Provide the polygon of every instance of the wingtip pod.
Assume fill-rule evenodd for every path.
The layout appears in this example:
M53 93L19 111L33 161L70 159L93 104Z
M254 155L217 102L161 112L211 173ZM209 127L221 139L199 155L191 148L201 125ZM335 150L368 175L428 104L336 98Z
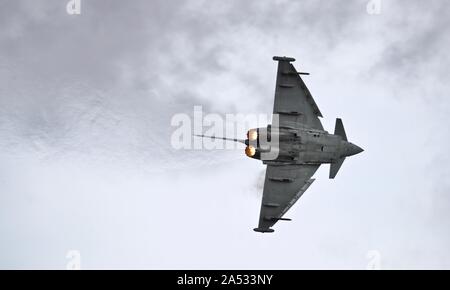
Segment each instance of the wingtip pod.
M274 56L273 59L275 61L283 61L294 62L295 60L295 58L283 56Z
M254 228L255 233L256 232L265 233L273 233L274 231L273 229L269 228Z

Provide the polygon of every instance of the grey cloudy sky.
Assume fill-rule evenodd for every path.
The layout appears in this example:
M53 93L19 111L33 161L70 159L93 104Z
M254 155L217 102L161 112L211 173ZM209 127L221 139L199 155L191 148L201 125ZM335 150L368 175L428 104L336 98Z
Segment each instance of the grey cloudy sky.
M67 251L80 250L82 268L281 268L366 268L368 251L378 250L383 268L450 268L450 184L449 180L450 60L447 51L450 44L450 8L445 0L422 1L382 0L381 14L369 15L366 9L367 1L281 1L149 1L81 0L81 15L67 15L65 0L14 1L0 0L0 268L65 268ZM347 160L335 180L328 180L328 166L322 166L314 176L318 179L287 215L294 221L276 224L274 235L263 235L253 232L259 217L262 163L246 158L242 150L213 151L173 150L170 145L171 119L175 113L192 114L194 105L201 105L206 113L271 113L277 64L271 60L273 55L294 56L297 69L312 73L305 80L324 116L323 126L332 132L336 116L343 119L349 139L365 149L364 153Z

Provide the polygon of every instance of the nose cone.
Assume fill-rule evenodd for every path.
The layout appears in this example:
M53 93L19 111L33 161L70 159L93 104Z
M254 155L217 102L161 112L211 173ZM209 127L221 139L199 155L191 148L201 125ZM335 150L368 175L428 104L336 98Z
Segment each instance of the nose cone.
M360 153L364 151L363 149L356 145L352 143L348 143L347 146L346 155L348 156L352 156Z

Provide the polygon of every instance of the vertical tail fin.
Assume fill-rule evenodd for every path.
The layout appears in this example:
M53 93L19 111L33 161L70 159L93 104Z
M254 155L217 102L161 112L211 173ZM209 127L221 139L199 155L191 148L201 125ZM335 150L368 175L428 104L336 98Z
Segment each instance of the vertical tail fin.
M330 179L334 179L336 175L343 163L345 159L345 157L341 157L343 158L339 158L336 162L330 164L330 170L329 177Z
M334 135L336 135L341 136L344 141L347 141L347 137L345 131L342 120L339 118L336 119L335 130Z

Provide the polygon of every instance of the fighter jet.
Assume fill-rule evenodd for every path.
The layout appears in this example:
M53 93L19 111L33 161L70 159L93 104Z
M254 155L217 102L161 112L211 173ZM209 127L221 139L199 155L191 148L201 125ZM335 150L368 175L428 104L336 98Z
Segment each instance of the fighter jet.
M244 143L246 146L245 153L248 157L260 160L267 165L258 227L254 231L264 233L275 232L272 228L278 221L291 220L283 217L314 181L312 177L321 164L330 164L329 178L334 179L346 157L355 155L363 151L363 149L348 141L341 118L336 119L334 135L325 131L319 119L322 115L309 90L300 76L308 73L298 72L292 64L296 59L289 57L274 56L273 60L278 62L272 124L266 127L251 129L247 132L247 139L234 139L200 135L202 137L227 140Z

